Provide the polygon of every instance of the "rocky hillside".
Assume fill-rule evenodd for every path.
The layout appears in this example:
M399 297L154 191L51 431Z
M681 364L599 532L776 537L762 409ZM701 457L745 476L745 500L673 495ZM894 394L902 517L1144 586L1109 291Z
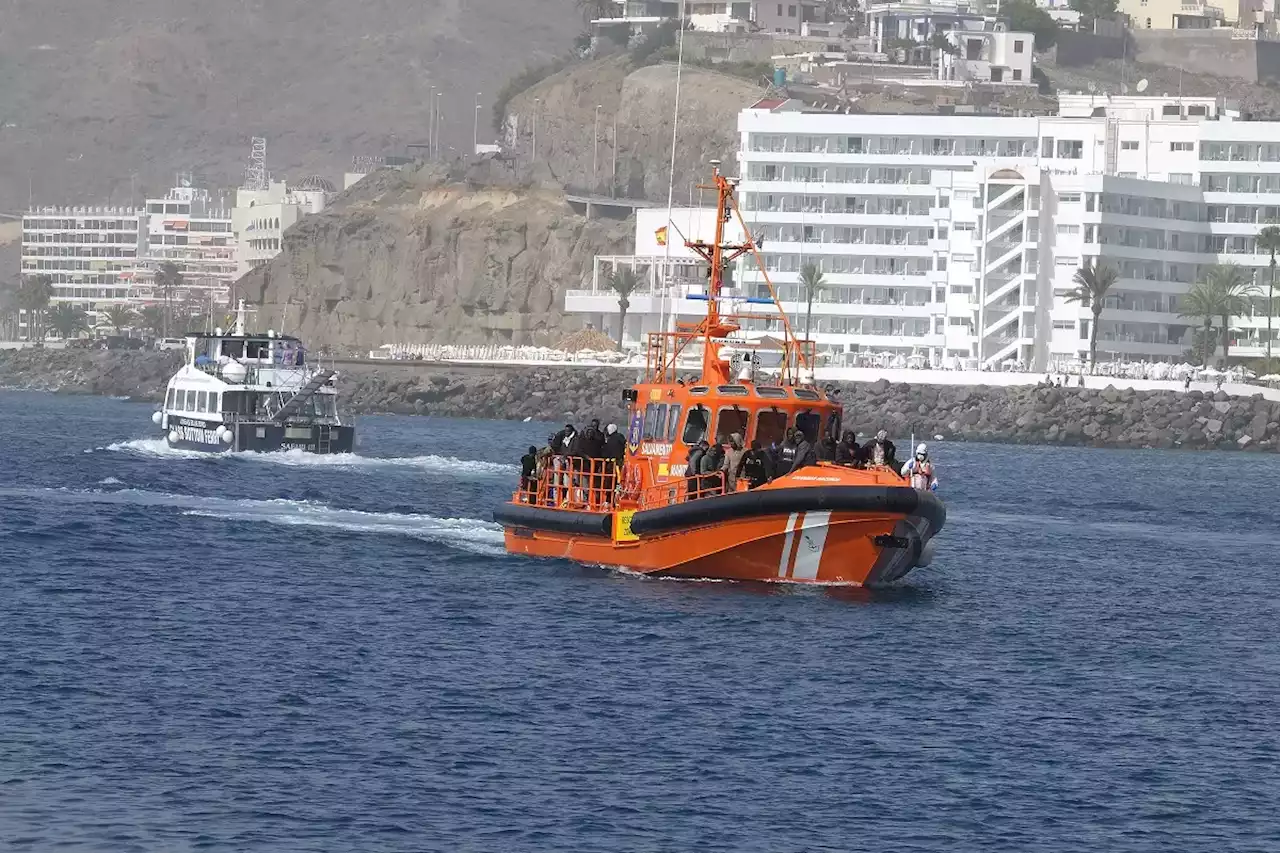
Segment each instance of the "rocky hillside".
M487 105L503 83L526 66L566 52L583 22L573 0L243 0L221 3L198 0L5 0L0 8L0 212L26 207L29 174L37 201L95 203L128 198L131 170L138 173L138 189L167 187L178 170L194 170L218 186L238 185L253 134L269 137L269 167L295 178L311 173L339 175L354 154L383 153L426 136L431 86L444 91L444 143L462 150L470 149L476 91Z
M667 198L676 73L674 64L653 65L635 69L626 53L573 66L538 83L510 101L507 115L519 115L522 129L530 130L536 112L538 159L549 167L555 178L567 186L590 188L607 195L616 185L617 195L665 202ZM734 165L739 142L736 128L738 112L758 100L764 87L733 76L687 65L682 71L675 183L677 204L688 204L690 186L707 178L707 161L714 157ZM532 135L522 136L522 152L526 161L532 154ZM598 158L592 131L597 127L595 105L600 105ZM615 186L613 175L615 119L617 123L617 177Z
M631 223L587 219L573 212L556 185L518 180L497 160L444 170L427 168L417 172L383 171L363 180L321 214L303 220L286 234L282 255L239 283L248 300L262 307L258 322L300 334L313 345L364 352L386 343L551 343L576 323L563 317L564 291L589 279L595 254L625 251L631 238Z

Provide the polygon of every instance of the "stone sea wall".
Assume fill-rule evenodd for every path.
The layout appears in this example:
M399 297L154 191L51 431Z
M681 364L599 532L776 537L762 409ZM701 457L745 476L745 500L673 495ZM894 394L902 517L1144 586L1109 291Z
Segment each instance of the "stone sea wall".
M868 434L883 427L894 437L943 435L948 440L1138 448L1242 449L1274 452L1280 444L1280 404L1257 397L1233 397L1218 393L1032 387L946 386L882 382L839 385L846 426ZM622 425L625 416L621 393L636 377L633 371L610 368L438 368L394 365L352 365L343 368L340 386L344 410L353 414L392 413L584 423L592 417ZM173 354L30 350L0 353L0 386L159 400L178 359Z

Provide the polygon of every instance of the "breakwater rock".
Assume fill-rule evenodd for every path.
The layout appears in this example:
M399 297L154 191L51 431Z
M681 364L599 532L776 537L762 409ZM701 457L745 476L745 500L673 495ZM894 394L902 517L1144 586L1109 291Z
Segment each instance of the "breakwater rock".
M124 397L142 400L160 400L169 379L182 363L181 352L29 349L19 350L0 350L0 387L82 394Z
M845 426L869 434L883 428L896 438L942 436L948 440L1138 448L1230 449L1274 452L1280 445L1280 404L1260 397L1233 397L1220 393L1041 387L946 386L881 382L836 385L845 408ZM393 363L343 365L339 393L344 411L355 414L388 413L585 423L592 418L624 425L623 390L637 378L635 371L613 368L507 367L444 367ZM0 386L110 395L157 401L180 359L173 353L30 350L0 353Z

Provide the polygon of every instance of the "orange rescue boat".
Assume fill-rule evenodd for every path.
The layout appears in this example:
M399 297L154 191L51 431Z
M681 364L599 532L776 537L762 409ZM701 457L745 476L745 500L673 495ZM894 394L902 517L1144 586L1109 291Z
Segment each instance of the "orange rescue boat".
M842 405L812 381L813 342L796 340L734 198L737 180L721 175L717 162L713 184L702 188L717 191L719 213L714 241L686 240L686 245L709 262L706 318L670 332L650 333L644 380L622 393L631 406L624 462L560 456L495 511L509 553L568 559L660 576L821 584L878 585L894 581L932 560L933 538L945 524L945 507L933 493L914 489L895 471L886 467L857 468L825 462L808 465L751 490L741 477L736 490L726 491L722 475L685 476L689 450L704 438L723 444L735 433L764 447L781 442L788 427L801 431L815 447L824 436L841 437ZM748 253L756 259L771 296L742 301L774 309L764 314L720 314L721 290L725 266ZM776 372L762 368L762 343L741 339L741 321L752 319L779 321L785 338ZM678 358L702 344L702 377L688 384L677 379ZM724 226L735 215L742 226L743 242L727 245Z

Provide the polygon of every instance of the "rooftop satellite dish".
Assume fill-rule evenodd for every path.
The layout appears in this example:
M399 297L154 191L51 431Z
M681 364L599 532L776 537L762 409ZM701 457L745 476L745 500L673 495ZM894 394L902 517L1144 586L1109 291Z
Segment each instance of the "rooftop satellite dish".
M1145 78L1143 78L1137 83L1135 88L1138 93L1145 92L1149 85L1149 81Z

